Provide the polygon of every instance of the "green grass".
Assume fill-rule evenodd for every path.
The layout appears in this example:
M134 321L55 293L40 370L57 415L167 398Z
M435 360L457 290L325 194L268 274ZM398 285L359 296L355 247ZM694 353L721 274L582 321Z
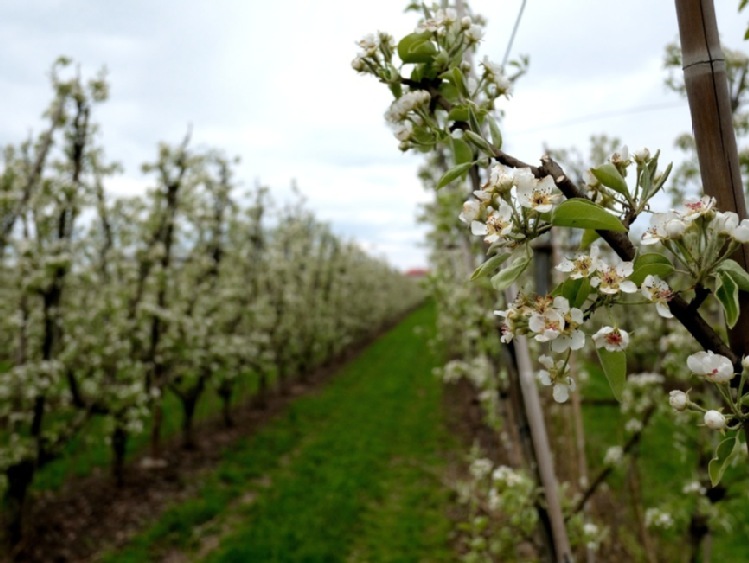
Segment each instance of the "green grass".
M347 366L318 394L301 398L282 416L227 453L220 466L205 481L196 499L172 507L148 530L136 538L126 550L105 559L110 562L158 560L168 549L195 550L204 534L219 534L224 538L219 547L208 557L208 561L321 561L448 561L454 559L447 542L450 524L446 516L450 493L439 481L445 447L453 447L441 417L441 383L430 374L434 361L426 346L426 331L435 325L433 306L418 310ZM236 502L250 493L252 502Z

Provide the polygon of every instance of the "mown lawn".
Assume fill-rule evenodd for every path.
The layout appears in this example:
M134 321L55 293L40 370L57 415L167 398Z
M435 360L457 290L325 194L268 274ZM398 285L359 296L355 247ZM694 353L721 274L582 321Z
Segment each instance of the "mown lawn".
M132 541L125 551L107 556L110 562L159 560L169 552L178 552L189 560L229 561L320 561L454 561L449 545L450 524L447 515L450 493L440 482L445 450L455 447L442 421L441 382L430 373L435 361L426 344L434 325L434 308L430 306L418 310L362 353L317 394L297 399L285 414L227 453L217 470L207 476L196 499L172 507L151 528Z

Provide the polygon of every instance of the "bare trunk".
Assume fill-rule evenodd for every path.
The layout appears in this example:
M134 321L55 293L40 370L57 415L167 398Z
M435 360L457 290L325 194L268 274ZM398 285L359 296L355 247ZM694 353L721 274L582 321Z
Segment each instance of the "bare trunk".
M125 456L127 441L127 433L121 424L117 424L112 436L112 443L113 463L112 467L113 475L117 487L120 488L124 487L124 472Z
M5 494L5 515L7 542L11 548L17 547L23 536L23 515L26 497L35 472L35 463L31 460L25 460L10 466L6 471L7 481L7 488Z

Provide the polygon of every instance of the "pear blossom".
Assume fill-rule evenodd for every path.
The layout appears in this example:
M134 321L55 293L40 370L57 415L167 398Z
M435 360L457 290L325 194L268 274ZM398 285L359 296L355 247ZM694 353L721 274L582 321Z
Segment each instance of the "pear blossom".
M618 328L610 327L604 327L597 331L593 338L596 348L600 348L604 347L611 352L622 351L627 348L629 340L629 336L627 331Z
M598 269L598 275L591 278L591 286L598 289L602 293L610 295L614 295L621 291L627 293L634 293L638 290L635 283L626 279L633 271L633 262L622 262L610 265L602 263Z
M665 240L678 238L685 232L687 225L679 214L673 211L665 213L654 213L651 217L650 226L643 235L641 240L641 244L646 245L652 245Z
M629 159L628 145L623 145L620 152L616 152L611 155L610 159L611 163L616 164L624 164L628 163Z
M687 365L694 374L703 376L707 379L715 383L725 383L731 380L735 376L733 366L729 358L715 353L711 351L703 351L690 355L687 359Z
M514 182L513 173L501 164L495 164L490 171L488 182L482 187L484 191L501 193L512 188Z
M633 418L626 423L625 427L625 431L631 433L635 433L641 431L643 427L642 423L639 419Z
M710 410L705 413L704 418L704 422L707 427L713 430L723 430L726 426L726 417L721 412L714 410Z
M459 219L463 222L469 224L478 218L481 209L480 202L476 200L469 200L463 203L462 211L459 216Z
M484 236L485 243L493 244L513 231L514 225L512 218L513 208L502 200L498 211L488 207L488 215L485 223L475 220L471 221L471 230L474 235Z
M551 211L555 203L560 199L560 195L556 193L556 186L551 176L546 176L541 180L530 183L522 180L521 184L517 184L517 193L518 201L521 206L532 209L540 213L547 213Z
M689 403L689 399L687 393L678 390L674 390L669 393L669 403L672 408L677 411L684 411L687 407Z
M733 212L717 212L714 221L717 231L722 234L726 234L738 242L742 244L749 242L749 219L744 219L739 224L739 218L737 213Z
M653 275L648 275L643 281L641 288L642 294L650 301L655 303L657 312L661 317L668 318L674 318L667 305L673 296L673 291L669 288L668 284L657 276Z
M371 57L375 55L379 47L378 41L373 34L369 33L362 38L358 43L358 44L362 49L364 51L365 55Z
M556 309L563 315L565 324L563 331L553 340L551 346L553 352L560 353L564 352L569 349L574 350L579 350L584 346L585 340L584 332L577 327L584 323L584 313L579 308L571 308L567 299L563 297L558 297L554 299Z
M365 61L361 56L357 56L352 60L351 65L353 69L357 72L364 72L366 69L366 65Z
M673 519L670 513L661 510L657 508L651 507L646 510L645 517L646 526L651 527L668 529L672 527L674 523Z
M544 355L539 357L539 362L547 369L541 369L538 373L538 379L544 385L553 385L552 395L555 401L559 403L563 403L567 401L571 391L575 390L575 381L568 375L569 367L563 360L559 360L555 363L551 357Z
M565 315L569 310L569 304L566 298L560 296L554 298L552 306L542 306L532 313L529 319L528 326L531 331L536 333L534 337L537 341L544 342L550 341L555 339L563 332L565 325Z
M616 465L621 462L623 455L623 450L621 446L611 446L607 451L604 457L604 465Z
M704 195L699 200L691 199L687 199L684 204L685 210L682 216L684 221L688 223L708 214L714 213L716 201L714 197Z
M469 468L470 474L476 479L482 479L488 476L492 471L493 467L493 463L489 459L483 458L480 458L473 460Z
M731 237L738 242L742 244L749 243L749 219L743 219L740 223L731 233Z
M544 342L550 341L556 339L561 333L564 327L564 317L562 313L554 309L550 309L542 313L535 313L531 315L528 325L531 331L536 333L534 337L537 341Z
M563 272L570 272L570 278L577 279L591 276L589 275L603 266L598 257L599 252L598 247L593 246L589 255L583 254L577 255L573 261L565 257L556 267L556 269Z

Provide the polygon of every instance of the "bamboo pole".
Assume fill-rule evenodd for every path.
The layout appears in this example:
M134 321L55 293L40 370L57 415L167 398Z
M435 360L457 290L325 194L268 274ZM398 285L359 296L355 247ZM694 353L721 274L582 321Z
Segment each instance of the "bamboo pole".
M565 563L573 561L558 492L558 485L554 469L553 460L540 401L538 390L535 380L527 341L524 335L516 335L513 340L515 354L524 404L530 428L538 470L544 492L547 510L551 525L556 560ZM513 286L506 291L507 302L512 303L516 296L516 290Z
M685 84L689 104L703 187L706 194L715 197L719 210L736 212L741 220L747 217L745 197L740 170L737 146L733 127L731 99L728 87L725 58L721 49L714 7L712 0L676 0ZM740 292L740 315L738 323L730 332L731 347L739 358L749 352L749 295ZM749 248L745 245L732 257L746 269L749 265Z
M741 220L747 218L746 204L740 171L738 152L732 120L732 105L728 85L725 59L720 44L718 27L712 0L675 0L682 53L682 60L685 83L703 186L706 194L715 197L720 211L736 212ZM740 290L739 295L740 314L737 323L729 332L729 341L736 358L735 370L741 371L740 361L749 351L749 294ZM749 270L749 247L745 244L732 256L745 270ZM744 433L749 439L749 420L744 425Z

